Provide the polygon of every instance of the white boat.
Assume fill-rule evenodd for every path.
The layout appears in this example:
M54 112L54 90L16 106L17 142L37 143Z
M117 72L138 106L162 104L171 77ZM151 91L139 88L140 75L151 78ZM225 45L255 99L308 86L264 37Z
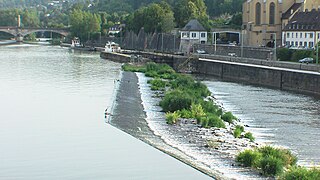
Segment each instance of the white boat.
M71 48L75 48L79 47L77 48L82 47L81 42L80 44L80 39L77 37L75 37L71 42Z
M120 52L121 50L120 46L118 46L120 45L114 42L110 42L108 41L105 46L105 52Z

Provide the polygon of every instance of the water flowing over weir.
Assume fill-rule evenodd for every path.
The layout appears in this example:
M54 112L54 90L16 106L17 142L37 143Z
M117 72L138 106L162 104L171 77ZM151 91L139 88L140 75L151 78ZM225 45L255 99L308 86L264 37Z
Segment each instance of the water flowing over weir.
M198 129L197 125L176 127L167 125L165 120L165 116L158 104L160 99L156 97L156 96L147 83L149 78L145 77L143 73L138 73L134 74L129 72L124 72L123 76L117 97L117 105L114 111L114 116L111 123L117 127L134 136L192 166L202 171L218 178L227 178L257 179L261 178L258 174L248 169L234 166L234 161L229 158L227 154L222 154L212 149L205 147L205 140L203 139L199 141L201 135L193 133ZM139 87L135 87L140 91L129 94L124 93L128 90L130 82L134 84L138 83ZM119 101L126 104L126 106L120 104ZM144 113L137 113L140 111L144 111ZM134 91L132 88L130 91Z
M242 84L231 82L226 82L213 78L205 78L204 82L216 98L223 106L226 110L231 111L245 124L250 125L246 129L252 132L255 137L257 142L268 143L288 148L298 155L298 164L306 166L320 165L320 138L320 98L301 94L255 86Z

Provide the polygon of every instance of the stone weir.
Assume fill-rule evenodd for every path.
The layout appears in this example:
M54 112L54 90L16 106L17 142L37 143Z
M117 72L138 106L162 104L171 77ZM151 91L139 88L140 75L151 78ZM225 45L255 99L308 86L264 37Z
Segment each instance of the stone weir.
M268 66L226 61L200 58L166 54L149 52L125 52L126 54L112 53L102 52L100 57L122 63L131 62L135 61L132 55L143 57L150 61L158 63L166 63L173 67L176 71L216 76L222 79L228 80L239 81L257 85L261 85L279 89L299 92L316 95L320 95L320 73L302 70L297 70L288 68L272 67Z

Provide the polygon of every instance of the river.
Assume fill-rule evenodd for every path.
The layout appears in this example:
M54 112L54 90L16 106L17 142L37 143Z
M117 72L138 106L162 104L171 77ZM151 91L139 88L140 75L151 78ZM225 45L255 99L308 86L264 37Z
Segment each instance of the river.
M0 179L209 179L209 177L121 131L105 123L104 116L104 109L112 104L114 93L114 79L119 78L120 64L100 59L99 54L81 53L58 47L31 45L12 45L10 46L0 46L0 168Z
M246 124L251 127L245 128L252 132L256 137L256 141L288 148L294 152L299 158L298 164L306 166L320 165L320 98L286 91L281 91L277 89L273 89L255 86L239 83L222 81L215 78L208 77L203 80L209 89L226 110L232 112Z

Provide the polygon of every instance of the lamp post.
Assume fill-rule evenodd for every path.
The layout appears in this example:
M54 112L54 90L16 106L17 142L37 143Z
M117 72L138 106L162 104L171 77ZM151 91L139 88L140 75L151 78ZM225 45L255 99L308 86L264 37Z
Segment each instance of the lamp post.
M316 51L316 64L320 63L319 62L319 43L318 41L316 48L317 48Z
M243 48L244 44L243 46L244 40L244 30L242 30L241 33L241 57L243 57L243 50L244 46Z
M276 33L272 33L270 34L275 36L273 36L274 42L274 53L273 51L274 55L274 59L276 62L277 58L277 53L276 55L277 51L276 53L277 43L276 42L277 38L277 34Z

